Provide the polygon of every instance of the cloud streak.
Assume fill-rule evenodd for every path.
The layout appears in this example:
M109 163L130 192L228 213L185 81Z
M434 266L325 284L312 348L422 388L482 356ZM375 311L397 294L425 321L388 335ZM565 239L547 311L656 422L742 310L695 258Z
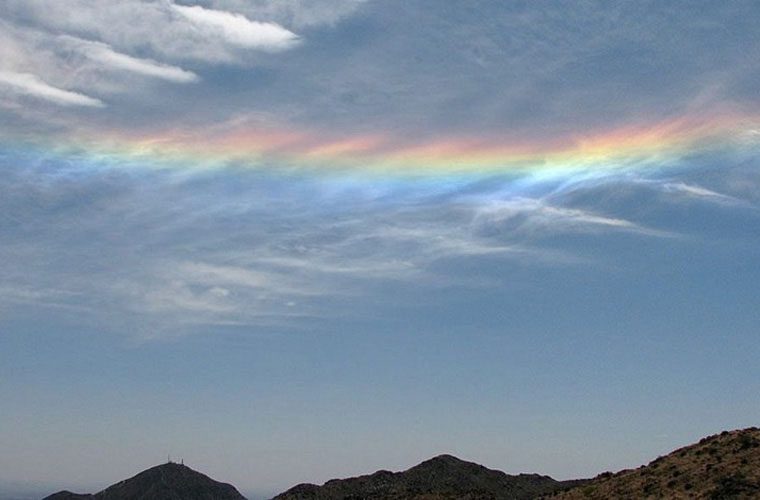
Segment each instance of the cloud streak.
M742 201L734 197L723 194L717 192L703 187L685 183L683 182L667 182L662 184L662 189L667 192L682 194L688 197L709 200L719 203L738 204L744 203Z
M607 216L587 210L559 205L550 204L542 198L527 198L517 197L510 199L502 199L490 201L477 208L475 219L478 223L488 225L509 225L513 231L530 235L556 234L577 232L586 233L595 233L608 231L627 232L650 236L673 236L667 232L644 226L623 218Z
M160 63L151 59L139 58L114 51L110 46L101 43L78 40L82 53L92 60L117 69L131 72L150 77L157 78L177 83L189 83L198 81L199 77L194 73L175 66Z
M34 74L4 71L0 71L0 85L15 93L35 97L58 105L65 106L104 107L104 103L100 100L81 93L63 89L50 85Z
M171 4L172 9L190 22L198 29L210 37L217 37L231 44L250 49L275 50L283 50L291 47L298 42L298 37L292 32L275 23L250 21L244 15L204 8L200 6L186 6Z

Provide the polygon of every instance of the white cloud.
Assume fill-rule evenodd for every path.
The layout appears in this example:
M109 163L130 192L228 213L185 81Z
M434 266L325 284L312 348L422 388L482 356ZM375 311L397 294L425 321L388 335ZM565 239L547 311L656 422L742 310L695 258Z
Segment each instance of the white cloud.
M525 198L492 201L478 208L476 212L476 220L483 224L497 224L507 222L513 222L517 231L534 233L539 232L550 232L595 231L603 229L610 229L634 232L651 235L664 235L665 233L651 228L647 228L625 219L605 216L581 209L550 205L541 199Z
M250 21L244 15L210 9L197 6L184 6L172 4L172 9L189 21L199 30L209 37L219 37L229 43L243 47L255 49L274 50L287 49L299 41L297 35L275 23Z
M127 73L177 83L190 83L200 80L195 72L182 68L187 60L242 65L252 64L256 53L282 51L299 43L298 35L272 20L258 21L241 13L209 7L177 5L172 0L101 0L95 3L88 0L0 0L0 70L3 74L0 83L5 91L0 97L0 106L20 114L28 103L18 98L22 95L34 96L60 105L102 107L107 96L119 93L134 93L151 91L143 83L125 79Z
M110 46L102 43L77 40L79 48L88 58L114 68L178 83L188 83L198 81L198 76L194 73L175 66L160 63L153 60L133 57L129 55L114 51Z
M674 192L684 194L688 196L700 198L706 198L728 202L735 202L739 201L734 198L703 187L688 184L681 182L676 182L674 183L667 183L663 184L663 189L668 192Z
M92 313L92 309L88 306L77 303L77 300L81 297L79 293L69 290L42 288L31 286L5 284L0 286L0 310L5 306L9 306L27 305L37 307L45 307L58 309L75 311L79 313Z
M45 0L5 0L6 19L25 19L24 24L51 33L72 35L106 43L119 53L130 54L149 54L157 61L199 60L209 62L246 63L245 53L254 50L274 51L289 48L298 41L298 36L277 23L252 20L240 13L196 6L178 5L169 0L157 1L131 0L101 0L96 3L86 0L63 0L52 2Z
M140 305L148 312L155 313L182 313L186 314L193 313L202 315L211 314L228 315L234 313L236 309L235 304L225 300L225 296L221 296L214 292L215 288L195 291L185 283L176 281L166 283L141 290L138 300ZM207 320L207 316L200 316L201 321Z
M217 289L214 295L219 296L218 289L225 289L229 292L228 287L237 287L261 290L277 294L304 295L309 295L314 293L309 286L293 284L287 276L269 270L261 271L240 266L216 265L203 262L184 262L176 266L174 273L186 282L205 286L212 290ZM226 297L229 293L220 296Z
M55 87L45 82L34 74L0 71L0 85L4 86L16 93L30 96L45 100L59 105L70 106L103 107L103 102L96 98L91 97L84 94Z

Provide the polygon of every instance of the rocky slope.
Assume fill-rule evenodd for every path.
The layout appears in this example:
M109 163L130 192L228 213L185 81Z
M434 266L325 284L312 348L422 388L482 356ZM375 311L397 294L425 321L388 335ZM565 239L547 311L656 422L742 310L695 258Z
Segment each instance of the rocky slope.
M696 444L679 449L636 469L601 474L587 484L550 496L555 500L600 499L644 499L648 498L689 499L760 499L760 429L754 428L724 432L703 439Z
M66 491L59 492L48 497L44 500L175 500L246 500L232 485L218 482L186 466L174 463L167 463L146 470L129 479L119 482L96 494L77 494Z

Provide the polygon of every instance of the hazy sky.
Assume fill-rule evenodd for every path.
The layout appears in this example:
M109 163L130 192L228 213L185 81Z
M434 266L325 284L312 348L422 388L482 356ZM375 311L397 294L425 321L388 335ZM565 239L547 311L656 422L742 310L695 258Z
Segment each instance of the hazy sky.
M296 484L386 469L402 469L444 451L509 472L542 472L561 479L637 465L712 432L758 424L760 400L760 5L755 1L550 2L362 0L0 0L0 483L37 482L53 488L96 490L172 456L245 492L277 492Z

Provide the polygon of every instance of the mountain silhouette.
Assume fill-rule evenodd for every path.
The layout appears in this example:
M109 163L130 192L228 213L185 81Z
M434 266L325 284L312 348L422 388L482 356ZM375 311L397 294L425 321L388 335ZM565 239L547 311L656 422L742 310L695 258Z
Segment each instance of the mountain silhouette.
M301 484L277 496L274 500L316 499L423 499L427 500L450 499L517 499L528 499L574 485L576 482L560 482L549 477L536 474L511 475L448 455L441 455L426 461L405 471L396 473L382 470L370 475L340 480L331 480L321 486L310 484Z
M96 494L78 494L67 491L59 492L45 498L44 500L196 500L246 500L235 487L229 484L217 482L207 476L184 465L171 462L150 468L130 478L115 484Z

